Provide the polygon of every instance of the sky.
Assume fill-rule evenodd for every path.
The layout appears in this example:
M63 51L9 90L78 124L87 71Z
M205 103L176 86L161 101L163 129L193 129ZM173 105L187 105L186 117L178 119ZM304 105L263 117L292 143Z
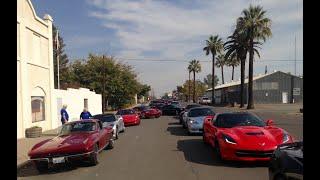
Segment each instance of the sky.
M202 80L207 74L211 73L211 56L206 56L202 49L205 45L205 40L211 35L219 35L224 42L233 32L237 18L241 15L243 9L248 8L250 4L262 6L267 12L266 16L272 20L272 37L265 42L260 51L261 58L254 61L254 75L263 74L267 65L268 72L278 70L294 74L295 66L294 60L296 48L296 75L303 75L303 4L302 0L208 0L66 0L31 0L38 16L42 17L46 14L50 14L53 18L66 45L66 52L70 60L83 59L87 57L89 53L113 55L122 62L133 66L138 75L138 80L151 86L157 96L162 95L175 89L177 85L182 85L188 79L187 62L196 59L201 61L202 71L196 75L196 79ZM225 82L231 82L231 68L225 66L224 70ZM236 67L235 72L235 81L240 78L240 67ZM215 68L216 74L221 81L221 68Z

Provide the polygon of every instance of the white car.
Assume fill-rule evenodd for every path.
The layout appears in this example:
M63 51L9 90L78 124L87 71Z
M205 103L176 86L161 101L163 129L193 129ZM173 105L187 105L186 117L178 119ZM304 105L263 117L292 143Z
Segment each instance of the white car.
M207 97L201 97L199 101L199 104L206 104L207 105L211 103L211 100Z
M106 113L108 114L99 114L92 117L92 119L98 119L103 122L103 127L105 127L109 126L113 128L113 130L115 133L113 134L114 138L114 139L118 139L119 135L120 132L124 132L125 131L125 127L124 124L123 119L120 115L116 115L111 113Z
M208 116L214 116L215 114L211 108L207 107L197 107L189 110L189 111L187 114L186 120L187 124L187 128L188 134L197 133L203 133L203 127L204 119Z

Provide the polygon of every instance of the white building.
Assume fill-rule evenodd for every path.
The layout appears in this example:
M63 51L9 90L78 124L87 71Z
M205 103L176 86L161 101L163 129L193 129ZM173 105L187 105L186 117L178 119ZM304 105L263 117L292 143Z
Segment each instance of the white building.
M70 118L71 120L79 118L79 115L84 107L88 107L93 114L102 112L101 101L101 95L96 94L86 89L82 89L54 90L54 84L53 57L52 24L53 20L50 15L45 15L43 19L42 19L37 16L30 0L17 0L17 138L23 138L25 135L25 129L34 126L42 127L43 130L49 130L57 127L61 125L59 112L62 104L68 104L68 110L70 110Z

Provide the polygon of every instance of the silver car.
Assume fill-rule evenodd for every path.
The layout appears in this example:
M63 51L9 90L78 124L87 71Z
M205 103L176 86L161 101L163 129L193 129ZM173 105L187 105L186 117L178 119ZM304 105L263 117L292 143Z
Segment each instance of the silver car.
M203 127L204 119L208 116L214 116L215 114L210 107L198 107L197 108L193 108L189 110L186 117L187 127L188 134L197 133L203 133Z
M114 139L118 139L119 135L120 132L124 132L125 131L125 127L124 124L123 119L120 115L116 115L111 113L107 114L100 114L93 116L93 119L98 119L103 122L103 127L105 127L109 126L113 128L113 130L115 133L113 134L114 138Z

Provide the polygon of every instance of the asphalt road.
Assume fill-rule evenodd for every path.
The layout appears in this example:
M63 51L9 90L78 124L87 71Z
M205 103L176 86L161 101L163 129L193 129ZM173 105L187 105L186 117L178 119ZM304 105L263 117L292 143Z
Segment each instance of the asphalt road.
M156 180L173 179L196 180L216 179L231 180L235 179L252 180L268 180L268 171L267 164L258 164L226 163L222 164L217 162L214 157L214 152L210 147L203 144L201 136L189 136L174 117L163 116L157 119L143 119L140 126L132 126L127 128L125 133L121 134L119 139L116 141L115 148L111 150L105 150L99 154L100 162L97 166L89 167L84 164L68 167L63 166L54 169L44 174L38 174L37 170L30 164L17 170L18 179L44 179L48 180L53 179L84 180L93 179L132 180ZM283 116L269 113L263 113L256 113L265 119L270 118L274 119L275 123L284 128L298 138L302 139L302 116L290 115ZM217 112L226 111L224 108L216 108Z

